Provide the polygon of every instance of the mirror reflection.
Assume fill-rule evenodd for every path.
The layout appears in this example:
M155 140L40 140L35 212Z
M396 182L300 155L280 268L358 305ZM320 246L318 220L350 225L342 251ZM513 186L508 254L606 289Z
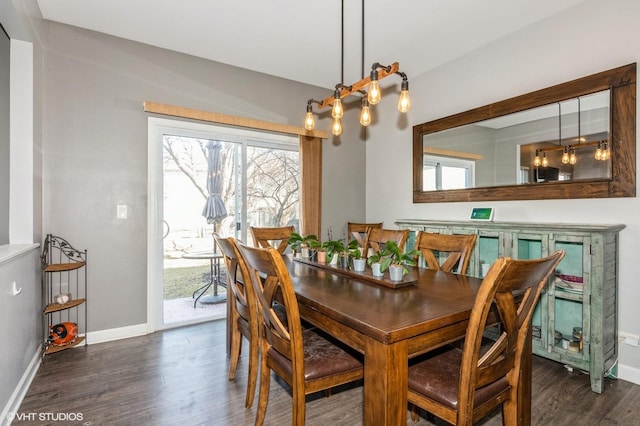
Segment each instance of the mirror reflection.
M423 135L422 191L428 191L564 181L611 179L610 146L610 90L606 90L487 120Z

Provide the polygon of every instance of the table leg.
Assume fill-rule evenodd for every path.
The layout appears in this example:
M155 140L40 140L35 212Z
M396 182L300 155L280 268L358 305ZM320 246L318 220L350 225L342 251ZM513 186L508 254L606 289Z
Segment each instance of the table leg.
M218 286L222 285L220 281L220 273L219 258L211 258L210 261L210 272L211 282L210 287L212 284L214 288L214 292L213 296L206 296L202 298L201 303L206 304L214 304L221 303L226 301L226 295L218 295Z
M381 425L390 426L407 424L408 349L406 340L389 345L367 337L365 341L364 390L364 425Z

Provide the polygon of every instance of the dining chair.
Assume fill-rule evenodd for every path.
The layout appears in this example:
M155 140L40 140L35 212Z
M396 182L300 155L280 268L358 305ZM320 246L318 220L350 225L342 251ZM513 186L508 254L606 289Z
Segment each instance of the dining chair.
M261 311L260 332L260 344L261 354L259 400L255 424L262 425L265 418L269 395L271 370L275 373L291 387L292 399L292 425L305 425L305 399L306 395L358 380L363 378L363 366L361 361L314 329L304 329L301 325L298 305L291 278L282 256L273 248L257 248L237 243L238 249L245 261L243 275L250 278ZM286 311L287 323L281 322L273 308L277 294Z
M409 366L408 381L408 401L452 424L459 425L470 425L501 405L503 424L516 426L517 422L517 403L521 364L525 355L524 347L530 336L529 332L532 314L547 279L564 256L564 250L559 250L544 258L531 260L516 260L507 257L496 259L479 289L470 316L464 342L461 348L448 346L427 354L427 357ZM501 334L496 340L483 346L483 331L493 316L502 323ZM412 410L412 419L418 420L417 412Z
M251 234L252 234L255 247L260 247L264 248L271 247L275 247L281 255L284 253L288 246L288 239L295 230L295 226L286 226L284 227L250 227Z
M359 247L362 247L363 251L366 243L367 238L371 230L375 228L383 228L383 222L375 223L365 223L347 222L347 231L349 239L355 239L358 243ZM365 253L363 253L363 257L367 257Z
M430 233L425 231L420 231L416 239L415 249L419 250L429 269L440 270L446 272L451 272L466 275L471 257L477 238L477 234L468 234L458 235Z
M379 251L384 248L387 241L392 241L396 242L401 250L404 250L404 247L409 235L410 230L399 230L385 229L380 227L371 229L368 236L365 241L363 256L368 257L369 249L371 249L375 252Z
M214 233L214 238L224 257L227 273L227 288L231 290L232 299L228 299L229 306L230 336L230 363L228 375L229 381L234 380L241 352L243 335L247 340L249 345L249 355L247 388L245 400L245 407L250 408L253 403L257 381L259 346L258 310L253 289L242 276L240 264L244 262L236 246L235 239L231 237L224 238Z

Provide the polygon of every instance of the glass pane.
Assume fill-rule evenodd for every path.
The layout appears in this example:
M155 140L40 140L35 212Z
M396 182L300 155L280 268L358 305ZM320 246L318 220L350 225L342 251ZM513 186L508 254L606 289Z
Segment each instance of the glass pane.
M468 179L468 171L466 168L446 166L442 166L442 189L453 189L466 188Z
M424 165L423 170L423 187L425 191L430 190L437 190L436 175L436 166L432 165Z
M293 225L299 230L300 204L300 184L299 153L295 151L290 151L271 148L253 147L248 147L247 152L247 220L249 226L275 227ZM247 238L251 238L248 233Z

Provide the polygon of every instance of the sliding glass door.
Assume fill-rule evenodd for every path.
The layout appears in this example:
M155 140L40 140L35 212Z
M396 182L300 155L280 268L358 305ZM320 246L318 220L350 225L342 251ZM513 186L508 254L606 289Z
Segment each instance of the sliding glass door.
M249 226L282 226L288 224L297 225L300 215L300 170L297 138L209 125L186 123L170 120L153 119L150 123L150 192L157 195L150 200L149 271L149 317L152 330L225 317L226 289L215 280L225 281L224 263L218 256L213 237L214 232L252 244Z

